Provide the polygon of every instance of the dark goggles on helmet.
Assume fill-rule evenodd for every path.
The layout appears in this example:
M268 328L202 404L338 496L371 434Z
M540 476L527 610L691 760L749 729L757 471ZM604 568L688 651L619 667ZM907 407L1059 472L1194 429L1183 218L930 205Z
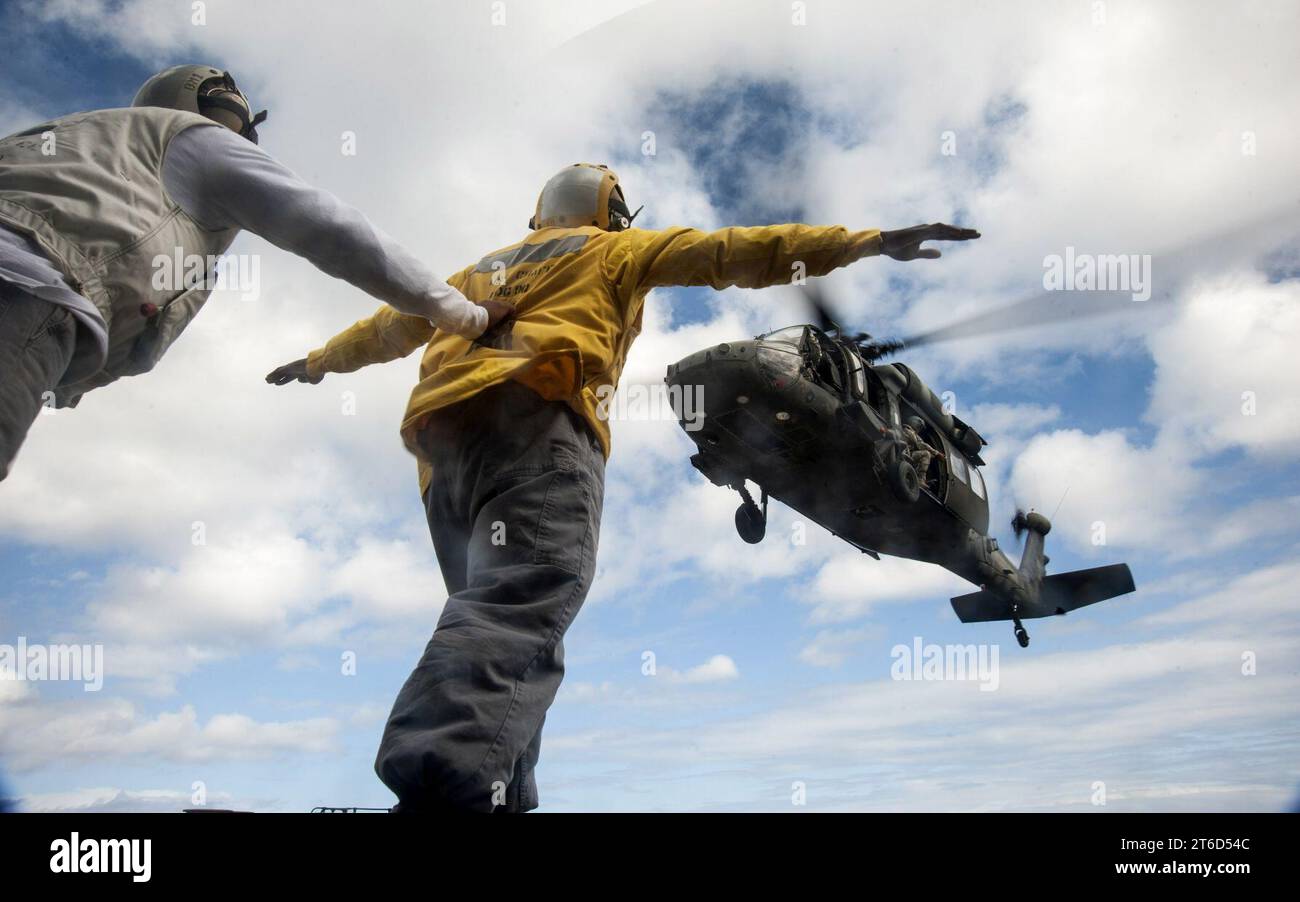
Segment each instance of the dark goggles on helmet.
M644 209L644 205L634 213L630 212L623 195L621 186L616 186L609 198L609 231L617 232L630 228L637 215Z
M224 72L220 79L211 79L199 89L199 102L201 111L204 107L221 109L234 114L242 124L237 133L256 144L259 140L256 127L268 118L268 112L264 110L254 115L246 97L238 87L232 75L228 72Z

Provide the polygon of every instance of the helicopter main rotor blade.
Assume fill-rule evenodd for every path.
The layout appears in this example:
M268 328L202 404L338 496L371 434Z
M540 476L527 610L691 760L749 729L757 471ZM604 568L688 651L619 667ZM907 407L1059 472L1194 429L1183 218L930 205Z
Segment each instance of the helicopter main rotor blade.
M840 327L833 317L820 285L813 281L806 281L798 287L805 300L813 311L817 327L824 332L838 331Z
M937 343L1028 329L1062 323L1079 321L1127 312L1136 312L1138 308L1160 306L1159 302L1134 302L1128 292L1066 291L1044 292L1024 298L1012 304L987 311L900 340L903 347L912 348Z
M1300 225L1300 218L1294 206L1287 206L1268 215L1183 246L1150 256L1147 280L1158 270L1161 275L1161 287L1146 300L1137 300L1131 290L1043 290L1006 306L982 312L901 340L902 345L909 348L949 341L1114 315L1165 308L1174 295L1173 287L1183 283L1189 273L1206 270L1235 258L1258 257L1295 239Z

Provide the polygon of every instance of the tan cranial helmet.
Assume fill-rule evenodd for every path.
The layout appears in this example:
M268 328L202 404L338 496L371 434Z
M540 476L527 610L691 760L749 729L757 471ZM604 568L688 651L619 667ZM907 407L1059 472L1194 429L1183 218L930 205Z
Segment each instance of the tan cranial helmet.
M249 100L238 87L229 72L202 65L184 65L170 68L153 76L142 85L132 103L132 107L161 107L198 113L229 127L255 144L258 140L256 126L267 118L266 110L254 115Z
M539 197L535 213L528 226L533 229L556 227L570 228L585 226L595 226L607 231L620 231L629 227L636 215L629 212L617 175L604 164L575 163L561 171L547 181Z

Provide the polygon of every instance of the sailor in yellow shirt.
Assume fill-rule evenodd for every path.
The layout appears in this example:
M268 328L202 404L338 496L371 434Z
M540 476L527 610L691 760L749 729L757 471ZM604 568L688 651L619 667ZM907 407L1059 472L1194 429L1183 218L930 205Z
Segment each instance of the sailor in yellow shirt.
M798 263L809 277L882 253L900 260L939 257L921 241L977 239L976 231L940 224L887 232L791 224L702 231L689 228L635 229L616 174L605 167L575 163L546 182L525 240L490 254L446 280L474 302L512 307L505 320L475 341L435 329L424 319L384 308L331 339L324 347L267 375L269 383L318 382L325 375L401 358L424 346L419 382L413 390L400 433L420 463L420 487L448 598L424 655L395 701L376 759L376 773L398 797L397 812L529 810L538 805L535 778L542 724L563 676L563 637L591 587L611 434L597 401L616 386L629 348L640 331L645 297L657 286L763 287L789 283Z

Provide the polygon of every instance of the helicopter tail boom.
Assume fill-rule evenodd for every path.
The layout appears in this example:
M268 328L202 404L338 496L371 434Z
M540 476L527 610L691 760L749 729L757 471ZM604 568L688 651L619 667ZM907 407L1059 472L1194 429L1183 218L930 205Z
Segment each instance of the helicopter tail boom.
M1075 609L1134 591L1135 586L1128 564L1116 564L1046 576L1046 566L1050 560L1045 553L1045 538L1052 528L1050 522L1040 514L1031 512L1027 515L1018 512L1012 524L1017 533L1026 533L1024 551L1018 568L1012 571L1004 556L998 555L1004 566L988 566L983 591L951 598L952 607L962 623L1013 620L1017 639L1023 648L1029 641L1028 635L1021 624L1021 620L1064 614Z
M1045 553L1045 538L1051 528L1050 522L1040 514L1032 512L1027 515L1018 515L1022 530L1026 533L1025 544L1018 570L1019 577L1026 592L1031 598L1037 594L1040 585L1044 578L1046 566L1050 560Z

